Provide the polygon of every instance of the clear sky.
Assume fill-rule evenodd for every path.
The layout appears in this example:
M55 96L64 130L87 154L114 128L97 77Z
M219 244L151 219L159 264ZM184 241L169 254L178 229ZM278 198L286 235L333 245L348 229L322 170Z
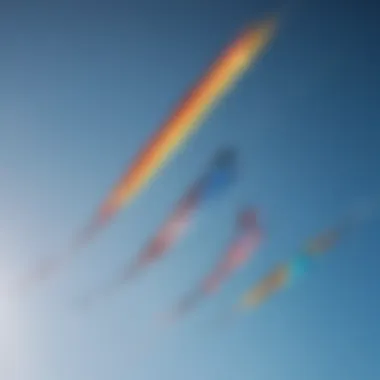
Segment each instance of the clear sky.
M215 316L233 303L240 293L278 262L297 252L305 239L336 222L356 199L380 193L379 38L376 2L293 1L285 7L278 2L236 0L232 1L130 0L123 2L74 2L61 7L52 2L0 5L0 228L1 276L4 286L13 282L37 259L66 243L75 231L85 223L128 163L185 91L245 25L279 6L286 11L282 27L270 50L223 101L199 131L140 196L68 269L21 301L2 297L0 312L0 379L41 380L284 380L375 380L380 378L379 242L379 221L373 223L347 237L297 288L279 295L256 312L245 316L225 332L209 329ZM130 258L154 231L183 192L202 171L216 150L225 144L239 148L240 180L227 196L205 208L198 223L170 255L136 283L87 315L75 312L74 300L107 281L126 259ZM152 346L146 357L138 359L136 346L151 330L151 320L203 276L232 235L237 211L246 203L258 208L267 237L256 258L224 287L223 291Z

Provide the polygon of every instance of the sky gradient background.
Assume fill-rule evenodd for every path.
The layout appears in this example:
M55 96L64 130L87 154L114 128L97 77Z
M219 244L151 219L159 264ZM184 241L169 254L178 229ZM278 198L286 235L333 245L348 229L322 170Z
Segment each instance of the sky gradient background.
M292 2L285 6L279 2L141 0L120 2L77 2L63 6L45 3L0 5L0 236L1 282L9 286L38 258L61 246L82 226L145 141L161 123L184 92L243 27L279 6L286 11L282 26L269 51L220 104L200 130L128 209L62 274L39 288L23 301L3 296L0 305L0 379L41 380L252 380L359 380L380 379L379 242L379 221L358 230L342 242L302 284L272 300L225 331L209 329L216 315L234 302L240 293L278 262L297 252L305 239L339 220L355 199L380 194L379 32L376 5L354 2L322 1ZM139 281L87 315L75 312L74 300L107 281L126 259L130 258L151 235L183 192L199 175L220 146L227 144L239 148L240 180L224 199L209 204L188 236L168 256ZM268 237L258 255L213 299L156 343L143 360L136 360L136 345L152 328L152 318L167 307L203 276L232 235L237 211L246 203L257 207Z

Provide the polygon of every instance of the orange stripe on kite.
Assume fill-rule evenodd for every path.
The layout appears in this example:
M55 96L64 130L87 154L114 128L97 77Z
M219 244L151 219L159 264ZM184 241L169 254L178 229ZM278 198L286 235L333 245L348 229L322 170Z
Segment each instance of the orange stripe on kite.
M132 165L112 192L101 208L99 216L101 220L108 220L125 204L131 200L152 178L155 174L190 134L195 131L206 114L217 101L236 81L248 68L252 62L259 54L271 38L276 23L272 19L254 27L248 28L235 42L231 44L181 102L169 118L159 129L137 157Z

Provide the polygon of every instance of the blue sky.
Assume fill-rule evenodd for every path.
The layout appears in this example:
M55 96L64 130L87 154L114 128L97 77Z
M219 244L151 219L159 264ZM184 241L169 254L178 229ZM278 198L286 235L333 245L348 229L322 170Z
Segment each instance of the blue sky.
M232 304L238 295L276 263L297 252L303 241L339 219L355 199L380 194L380 138L378 102L380 56L376 48L379 37L375 6L347 1L344 9L332 1L293 2L286 6L282 28L269 51L220 104L200 130L128 209L61 275L39 288L28 299L1 301L1 371L25 380L83 380L120 379L147 380L316 379L374 380L380 378L380 340L378 296L379 220L353 233L297 287L273 299L256 312L246 316L226 331L208 331L215 314ZM139 1L58 4L3 5L0 14L0 245L3 280L11 283L39 258L66 243L73 233L84 224L144 142L167 115L181 95L246 24L279 6L279 2L249 1ZM194 228L165 261L158 264L149 274L88 315L80 315L73 309L73 301L108 280L121 264L133 255L158 226L178 198L200 173L218 148L226 144L239 148L240 180L227 196L207 206ZM246 203L257 207L267 238L255 259L214 298L166 336L156 342L144 360L136 360L136 345L151 329L152 316L169 306L207 271L232 235L237 211Z

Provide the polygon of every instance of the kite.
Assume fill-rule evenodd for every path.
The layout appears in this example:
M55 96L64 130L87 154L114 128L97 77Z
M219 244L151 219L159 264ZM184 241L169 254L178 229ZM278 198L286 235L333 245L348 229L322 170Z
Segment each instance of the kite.
M314 256L323 254L331 249L341 240L344 235L353 231L360 225L373 219L377 215L378 207L377 199L374 200L358 203L351 208L346 216L341 222L325 231L318 236L312 239L304 246L303 251L308 254Z
M348 224L343 224L329 229L323 233L316 237L311 240L305 245L304 250L307 254L313 256L320 255L325 253L336 245L341 238L343 234L348 228Z
M155 236L148 243L137 255L131 264L127 265L121 274L109 287L105 288L86 298L83 304L88 306L101 296L105 296L120 286L132 279L145 270L152 264L166 255L168 251L184 234L188 230L196 212L200 209L202 205L217 196L225 192L235 180L237 175L236 160L236 153L234 149L226 148L217 152L208 169L201 178L195 182L180 200L168 218L159 229Z
M343 235L351 231L360 224L371 219L374 215L376 210L373 204L365 204L351 210L351 211L342 222L328 229L307 242L301 250L302 253L295 256L286 263L280 265L271 272L258 283L251 287L242 297L239 303L235 306L225 320L228 320L247 308L257 307L275 293L282 289L295 283L312 268L317 257L325 254L333 249L341 240Z
M272 37L275 27L275 19L269 19L257 25L251 26L236 39L220 56L206 73L185 96L169 117L140 152L117 184L103 203L93 219L89 224L77 237L64 255L54 258L48 258L25 279L22 287L27 288L32 283L45 278L61 268L72 255L76 254L78 249L87 244L104 225L125 205L131 201L154 176L164 164L196 129L207 114L217 102L233 85L258 57Z
M309 255L301 254L291 259L289 262L278 267L266 277L257 285L256 285L243 296L241 302L241 306L245 308L248 307L255 307L268 298L275 292L282 288L293 284L309 271L312 266L313 262L312 258Z
M220 261L217 264L210 274L206 276L196 289L180 300L168 317L167 321L171 323L175 322L196 307L199 302L205 297L214 294L231 275L248 260L251 255L252 251L256 250L261 242L262 238L262 232L257 223L257 219L256 212L252 210L244 210L238 217L238 229L237 234Z
M219 99L231 88L259 55L271 38L274 31L275 21L271 19L249 28L229 46L214 63L209 70L185 96L166 121L157 131L137 156L131 166L122 177L120 181L105 200L96 216L83 236L85 240L89 239L95 232L112 218L119 210L136 196L144 186L148 183L164 164L196 129Z
M240 301L233 310L233 314L247 308L257 307L259 305L281 289L294 284L307 273L313 266L316 256L324 254L334 248L339 241L348 224L342 223L326 231L307 242L301 254L296 255L286 263L280 265L271 272L257 284L256 284L244 294Z
M304 252L290 259L288 263L283 264L278 267L266 277L257 285L256 285L243 296L241 305L245 307L253 307L258 305L275 292L284 287L293 284L311 269L315 256L324 254L334 248L339 241L349 224L345 222L331 228L312 239L305 245Z
M49 258L28 275L22 285L23 288L29 288L32 283L42 280L61 269L71 257L77 254L79 249L88 244L95 236L115 215L124 206L130 203L137 195L154 177L169 159L200 125L206 116L218 102L258 58L271 39L275 30L276 22L273 17L258 24L254 24L248 28L233 42L220 55L204 75L184 97L162 125L138 154L132 163L106 198L87 226L76 237L68 248L63 254L55 258Z

